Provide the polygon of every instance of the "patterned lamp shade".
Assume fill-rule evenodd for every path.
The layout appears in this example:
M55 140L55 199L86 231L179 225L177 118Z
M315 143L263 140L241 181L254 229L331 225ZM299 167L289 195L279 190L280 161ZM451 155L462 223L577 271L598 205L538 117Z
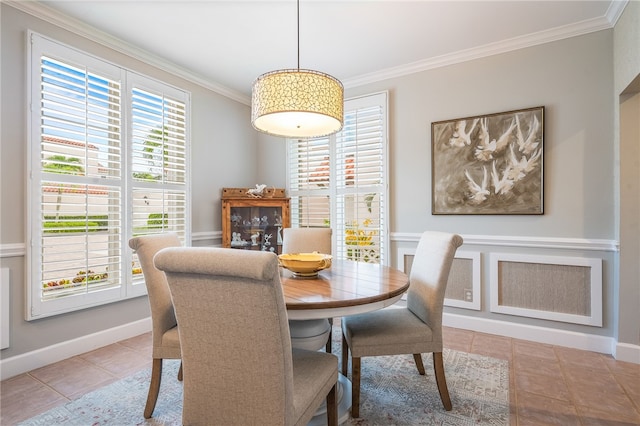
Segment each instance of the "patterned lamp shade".
M257 130L274 135L288 137L316 137L329 135L341 130L343 123L344 96L342 83L330 75L315 71L303 69L287 69L269 72L259 76L253 84L252 95L252 124Z

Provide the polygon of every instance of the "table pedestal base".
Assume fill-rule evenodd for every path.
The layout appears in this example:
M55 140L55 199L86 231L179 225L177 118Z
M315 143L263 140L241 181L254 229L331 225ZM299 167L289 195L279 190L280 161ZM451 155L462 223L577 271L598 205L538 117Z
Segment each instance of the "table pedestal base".
M311 320L289 320L289 325L292 347L299 349L303 349L315 351L323 349L331 335L331 325L327 319L313 319Z

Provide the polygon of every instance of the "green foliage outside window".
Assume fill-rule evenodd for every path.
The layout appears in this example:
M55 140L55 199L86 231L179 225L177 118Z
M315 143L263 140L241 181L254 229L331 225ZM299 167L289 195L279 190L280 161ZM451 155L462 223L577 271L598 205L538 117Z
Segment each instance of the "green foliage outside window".
M106 231L108 224L108 215L93 215L91 216L44 216L43 229L44 227L44 233L60 233L91 232Z
M376 263L379 261L379 253L377 248L370 246L374 246L374 239L378 234L377 229L366 230L366 228L373 223L371 219L364 219L361 226L356 220L345 230L345 241L347 248L347 259L357 261Z
M144 142L144 145L142 157L148 160L151 167L159 168L166 167L168 160L168 150L164 147L169 139L169 134L167 128L163 127L162 129L155 129L151 130ZM149 172L133 172L132 175L134 179L146 181L160 181L162 178L162 174L160 174ZM157 159L159 148L162 148L162 163L161 165Z
M168 227L168 213L151 213L148 217L147 224L150 229Z
M134 172L133 175L134 178L139 180L154 181L152 180L158 181L161 179L161 175L154 175L150 173L146 172Z
M81 160L76 157L68 157L61 155L54 155L47 158L48 162L43 165L43 169L48 172L54 173L65 174L69 174L80 175L84 174L84 168L81 164Z

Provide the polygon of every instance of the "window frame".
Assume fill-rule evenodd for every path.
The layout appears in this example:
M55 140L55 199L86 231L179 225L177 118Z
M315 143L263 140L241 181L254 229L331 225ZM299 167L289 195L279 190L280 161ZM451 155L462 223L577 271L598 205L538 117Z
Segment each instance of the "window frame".
M337 183L338 176L337 169L337 142L342 136L343 129L339 133L319 138L301 139L287 139L286 182L287 191L292 199L298 196L311 196L316 195L329 197L329 216L330 224L338 224L339 217L336 204L339 197L350 192L347 188L339 189ZM384 199L380 209L381 214L379 230L380 258L379 263L388 265L390 261L389 232L389 172L388 99L388 92L384 91L352 98L345 100L345 118L351 112L372 107L380 107L381 111L381 173L383 177L380 192ZM292 169L292 157L295 153L292 150L301 143L311 143L328 139L329 169L326 173L329 184L327 189L307 190L303 189L297 190L293 188L293 177L297 176ZM345 225L337 226L331 225L332 231L332 254L337 257L346 258L340 249L339 238L346 238ZM299 226L302 218L296 217L297 211L292 202L291 211L291 226ZM306 172L312 178L310 167ZM318 157L314 159L317 165Z
M141 274L134 276L131 265L136 256L127 244L133 233L132 217L133 213L132 196L135 185L132 175L132 88L136 85L144 86L160 96L173 96L174 100L185 103L184 132L185 179L180 188L185 192L184 214L186 223L181 237L185 245L190 245L191 192L190 187L190 157L191 143L190 139L191 97L189 92L151 78L104 59L29 30L27 34L27 97L29 104L27 115L27 168L26 277L27 295L25 317L28 321L107 304L145 295L147 292ZM118 109L120 113L119 136L113 140L119 142L120 150L115 176L94 176L85 172L77 179L69 178L67 174L60 174L51 179L51 173L45 173L42 155L42 140L48 135L42 132L43 113L41 103L42 97L41 84L43 77L41 66L43 56L53 58L68 66L77 66L86 72L81 77L88 78L89 73L110 78L119 84L120 96ZM112 286L98 291L90 290L70 292L68 296L53 298L44 297L42 284L45 256L42 251L45 231L43 216L45 212L42 195L42 187L49 179L58 182L83 182L87 185L97 185L118 188L115 218L120 222L113 227L116 247L108 252L108 257L115 257L118 268ZM88 245L84 250L86 258L91 258L90 252L93 246ZM163 183L155 189L165 188L167 184ZM89 230L75 235L89 235ZM85 194L89 206L93 201ZM90 142L85 138L85 151ZM113 142L107 141L107 148Z

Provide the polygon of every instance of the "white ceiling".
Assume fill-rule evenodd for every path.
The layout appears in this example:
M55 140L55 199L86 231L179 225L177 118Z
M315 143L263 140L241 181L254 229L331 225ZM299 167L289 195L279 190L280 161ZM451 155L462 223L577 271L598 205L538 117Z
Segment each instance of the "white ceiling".
M393 0L350 1L300 0L300 67L326 72L340 79L347 87L422 70L612 27L626 4L626 0L602 1L400 1ZM98 29L111 36L101 35L124 48L148 52L147 57L161 62L166 61L221 89L229 96L244 100L249 97L253 80L260 74L277 69L297 68L296 0L276 1L159 0L153 1L99 0L50 1L34 2L40 10L48 10L47 6L65 15L57 21L65 22L67 27L85 33Z

